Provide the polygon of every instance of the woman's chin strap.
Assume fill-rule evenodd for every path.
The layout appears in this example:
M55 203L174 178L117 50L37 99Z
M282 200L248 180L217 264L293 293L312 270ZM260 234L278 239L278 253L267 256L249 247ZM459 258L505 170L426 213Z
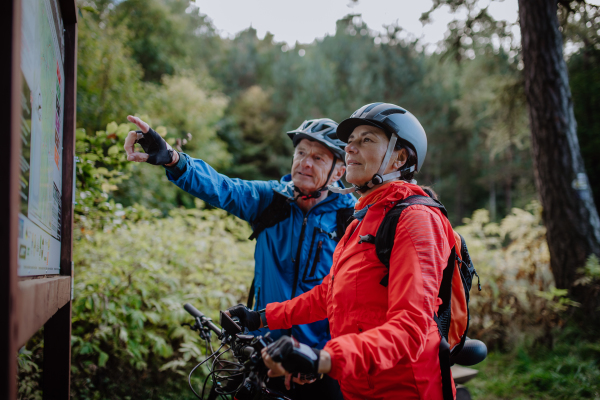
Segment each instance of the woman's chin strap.
M385 175L383 174L389 163L394 150L397 139L396 134L391 136L383 161L379 170L371 179L370 181L361 186L353 185L353 187L345 189L334 187L333 185L328 187L329 190L334 193L345 194L356 192L364 192L378 185L388 182L404 175L415 171L415 165L404 169L395 171Z

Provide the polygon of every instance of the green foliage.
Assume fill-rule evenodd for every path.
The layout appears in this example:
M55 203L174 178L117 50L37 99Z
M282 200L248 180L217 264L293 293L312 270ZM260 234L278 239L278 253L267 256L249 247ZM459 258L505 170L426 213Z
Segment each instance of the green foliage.
M289 173L292 145L290 141L283 137L281 124L272 116L272 111L271 93L264 90L259 86L254 85L242 92L231 109L229 117L224 122L220 130L235 155L235 162L227 170L227 174L253 180L274 178Z
M127 166L123 148L123 140L128 130L137 128L127 123L114 126L110 123L125 122L128 114L142 115L156 130L162 126L169 132L168 141L196 157L204 158L217 168L228 167L231 157L216 133L216 124L222 117L228 100L215 87L213 80L200 70L184 72L191 64L181 61L174 76L166 76L157 83L141 81L144 73L155 74L157 66L144 71L145 64L138 65L136 41L140 31L130 31L124 22L135 19L134 27L147 29L150 24L146 17L158 17L157 10L171 17L166 23L171 27L173 36L181 35L184 29L192 30L207 25L199 14L189 13L180 7L188 2L174 0L163 4L159 2L147 2L146 6L134 11L132 1L123 2L117 7L109 1L87 1L83 6L87 11L83 11L79 31L78 78L78 127L78 146L77 153L92 152L101 158L91 160L84 155L86 167L78 169L78 184L83 190L82 206L77 208L77 212L95 220L107 218L87 215L92 204L101 206L100 211L116 208L119 203L127 207L138 203L149 209L158 209L165 215L173 205L195 206L192 197L181 193L172 185L166 183L163 168L145 166ZM87 193L87 186L95 186L99 179L105 185L96 192ZM138 39L160 44L158 31L155 36ZM97 131L104 131L108 139L104 141L94 136ZM197 36L185 30L189 36L187 40ZM115 176L98 176L107 172ZM110 143L110 154L104 145ZM88 166L87 163L97 163L95 167ZM128 176L134 179L126 183ZM97 182L87 182L94 178Z
M483 291L479 292L472 290L470 307L471 311L470 336L483 339L489 346L505 350L513 349L528 338L533 338L537 343L552 347L557 329L562 326L568 318L568 310L579 305L569 299L566 291L555 288L549 265L550 258L545 237L545 229L541 220L541 208L538 202L533 202L524 210L513 208L513 212L498 223L490 222L488 210L477 210L470 219L465 219L465 225L457 228L464 237L474 264L481 278Z
M137 68L138 86L123 93L117 82L107 85L117 93L135 97L128 105L115 98L115 108L149 115L166 127L175 137L184 139L189 131L195 139L185 149L193 156L204 157L226 175L248 179L276 179L289 172L291 145L285 133L309 118L330 117L339 122L364 103L384 101L402 105L418 116L428 133L429 141L428 161L417 179L435 187L450 213L452 221L457 222L477 208L489 207L494 221L516 206L522 207L533 198L533 182L526 115L518 59L514 50L505 55L489 37L503 30L502 38L511 36L493 21L483 18L477 40L464 45L460 59L426 54L421 43L408 37L399 25L390 25L384 33L373 32L358 15L348 15L337 22L336 33L308 45L277 43L270 34L260 40L252 27L229 39L219 38L208 18L186 0L123 1L89 0L82 5L98 10L97 14L86 12L86 18L96 24L89 30L103 35L102 43L112 43L110 32L119 30L127 40L127 47L119 50L123 59ZM114 197L126 207L138 202L166 213L170 204L192 206L191 198L166 189L160 172L142 167L133 177L141 185L123 185ZM93 132L112 120L121 121L125 117L110 114L101 123L93 126ZM218 136L227 147L209 133L217 122ZM227 104L219 91L230 97ZM205 102L215 112L206 112ZM90 99L101 98L95 93Z
M120 25L107 24L106 17L99 20L95 13L91 13L86 11L83 18L79 19L78 29L77 112L77 126L93 132L103 129L110 121L124 121L124 115L129 109L134 114L140 107L145 94L145 86L141 81L143 71L131 56L131 50L126 46L130 36L129 32Z
M19 381L18 394L18 400L42 400L42 394L40 389L42 376L40 368L37 362L39 357L40 357L42 344L38 342L37 337L35 337L29 341L32 344L31 351L24 347L20 349L17 357L18 363L18 377Z
M600 280L600 260L596 255L592 254L587 260L582 272L587 279L585 283L590 283L596 280Z
M124 140L130 130L135 129L134 125L127 123L118 125L113 121L106 126L106 130L98 131L93 134L87 134L83 128L77 129L76 134L76 152L79 161L76 165L77 203L75 207L75 217L76 225L81 229L90 231L110 222L115 215L113 211L117 206L113 200L109 200L109 194L117 189L117 185L129 178L128 172L131 168L131 164L122 156Z
M218 311L244 300L253 274L253 244L245 239L251 231L245 223L218 210L172 210L169 218L148 221L126 222L114 230L94 233L90 238L78 241L75 246L76 277L74 290L72 348L72 397L78 399L118 399L125 398L138 399L161 398L168 387L174 394L187 392L186 375L195 363L201 360L201 341L189 329L179 326L183 322L190 322L190 317L181 307L188 301L215 319Z
M543 348L533 349L525 347L520 347L507 354L491 353L485 361L475 367L480 371L476 378L466 385L475 399L488 400L514 399L518 400L533 399L600 399L600 342L577 341L567 335L562 335L553 350Z
M176 76L172 77L164 76L161 86L157 87L150 96L148 103L148 110L155 123L166 127L169 132L177 138L181 138L186 152L195 157L203 159L216 168L223 168L229 164L230 156L227 152L224 144L216 135L215 125L223 117L225 108L227 104L227 98L221 94L207 89L211 85L210 78L206 77ZM175 141L170 141L171 145L176 146Z

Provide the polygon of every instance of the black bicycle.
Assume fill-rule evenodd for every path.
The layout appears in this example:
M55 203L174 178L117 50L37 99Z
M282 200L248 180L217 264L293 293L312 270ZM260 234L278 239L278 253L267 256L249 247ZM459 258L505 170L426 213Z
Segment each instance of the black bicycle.
M232 319L228 315L221 311L220 318L220 327L190 304L186 303L183 308L196 319L194 325L186 323L181 325L189 326L192 330L197 331L206 344L206 353L210 351L205 360L195 366L191 371L188 377L188 382L191 390L199 399L203 399L208 381L212 383L207 399L212 400L219 398L233 398L237 400L291 400L290 398L266 386L268 369L263 362L261 355L261 350L273 341L268 333L264 336L257 336L246 334L236 318ZM194 371L204 363L209 363L209 373L205 379L201 394L196 393L191 383L191 378ZM221 342L220 346L214 351L211 340L213 333ZM228 353L231 355L230 359L225 358Z
M213 381L207 399L214 400L220 397L227 399L228 395L237 400L293 400L281 393L266 386L268 379L267 373L268 369L261 358L261 350L273 342L268 333L264 337L245 334L236 317L232 318L221 311L220 318L221 328L215 324L207 317L188 303L184 305L184 309L196 319L194 324L183 324L198 332L200 336L206 343L206 351L211 353L206 359L194 367L188 377L190 388L199 399L204 399L204 394L208 381ZM463 349L451 359L452 364L463 366L453 372L457 389L457 399L471 399L468 389L461 385L475 376L478 371L463 367L474 365L484 360L487 355L487 348L483 342L467 338ZM212 359L212 363L204 382L202 391L199 396L191 385L191 376L196 369ZM222 343L217 350L213 349L211 339L213 332ZM223 358L229 352L235 361ZM309 380L315 376L302 376L302 378ZM225 350L221 351L226 346Z

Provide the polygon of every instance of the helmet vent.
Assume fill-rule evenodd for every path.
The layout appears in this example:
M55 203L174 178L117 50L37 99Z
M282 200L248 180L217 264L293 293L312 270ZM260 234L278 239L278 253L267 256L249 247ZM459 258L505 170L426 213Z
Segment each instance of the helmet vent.
M396 108L392 109L389 109L382 112L381 111L381 115L386 116L398 113L402 114L406 113L406 111L401 109L397 109Z
M383 103L379 102L376 102L378 103L373 103L369 105L362 112L361 116L364 115L365 115L374 108L379 105Z

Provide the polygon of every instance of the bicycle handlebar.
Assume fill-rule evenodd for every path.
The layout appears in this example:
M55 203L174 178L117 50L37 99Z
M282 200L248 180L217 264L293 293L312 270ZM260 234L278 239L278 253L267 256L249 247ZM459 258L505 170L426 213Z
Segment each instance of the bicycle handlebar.
M188 303L184 304L184 309L191 315L196 318L200 319L203 325L205 325L214 332L220 337L222 334L222 330L201 312L195 308L195 307Z
M184 309L190 314L195 317L201 318L205 317L203 313L196 309L195 307L188 303L187 302L184 306Z
M196 321L195 325L187 324L193 330L198 332L212 353L203 361L194 367L188 376L188 383L193 393L200 399L204 399L204 389L208 380L212 380L213 386L209 399L217 398L213 395L233 395L238 399L253 399L258 398L276 400L292 400L283 394L271 389L266 388L265 383L268 379L267 373L268 369L263 362L260 351L274 341L268 333L264 336L256 336L249 334L244 334L244 330L239 326L237 321L221 311L220 327L189 303L185 303L184 308ZM201 365L207 362L213 358L212 367L209 366L210 373L205 379L201 396L196 393L191 382L192 373ZM211 338L208 329L214 332L222 343L215 352L210 344ZM234 361L230 360L220 359L223 354L230 351ZM228 349L220 351L224 345L228 345Z

